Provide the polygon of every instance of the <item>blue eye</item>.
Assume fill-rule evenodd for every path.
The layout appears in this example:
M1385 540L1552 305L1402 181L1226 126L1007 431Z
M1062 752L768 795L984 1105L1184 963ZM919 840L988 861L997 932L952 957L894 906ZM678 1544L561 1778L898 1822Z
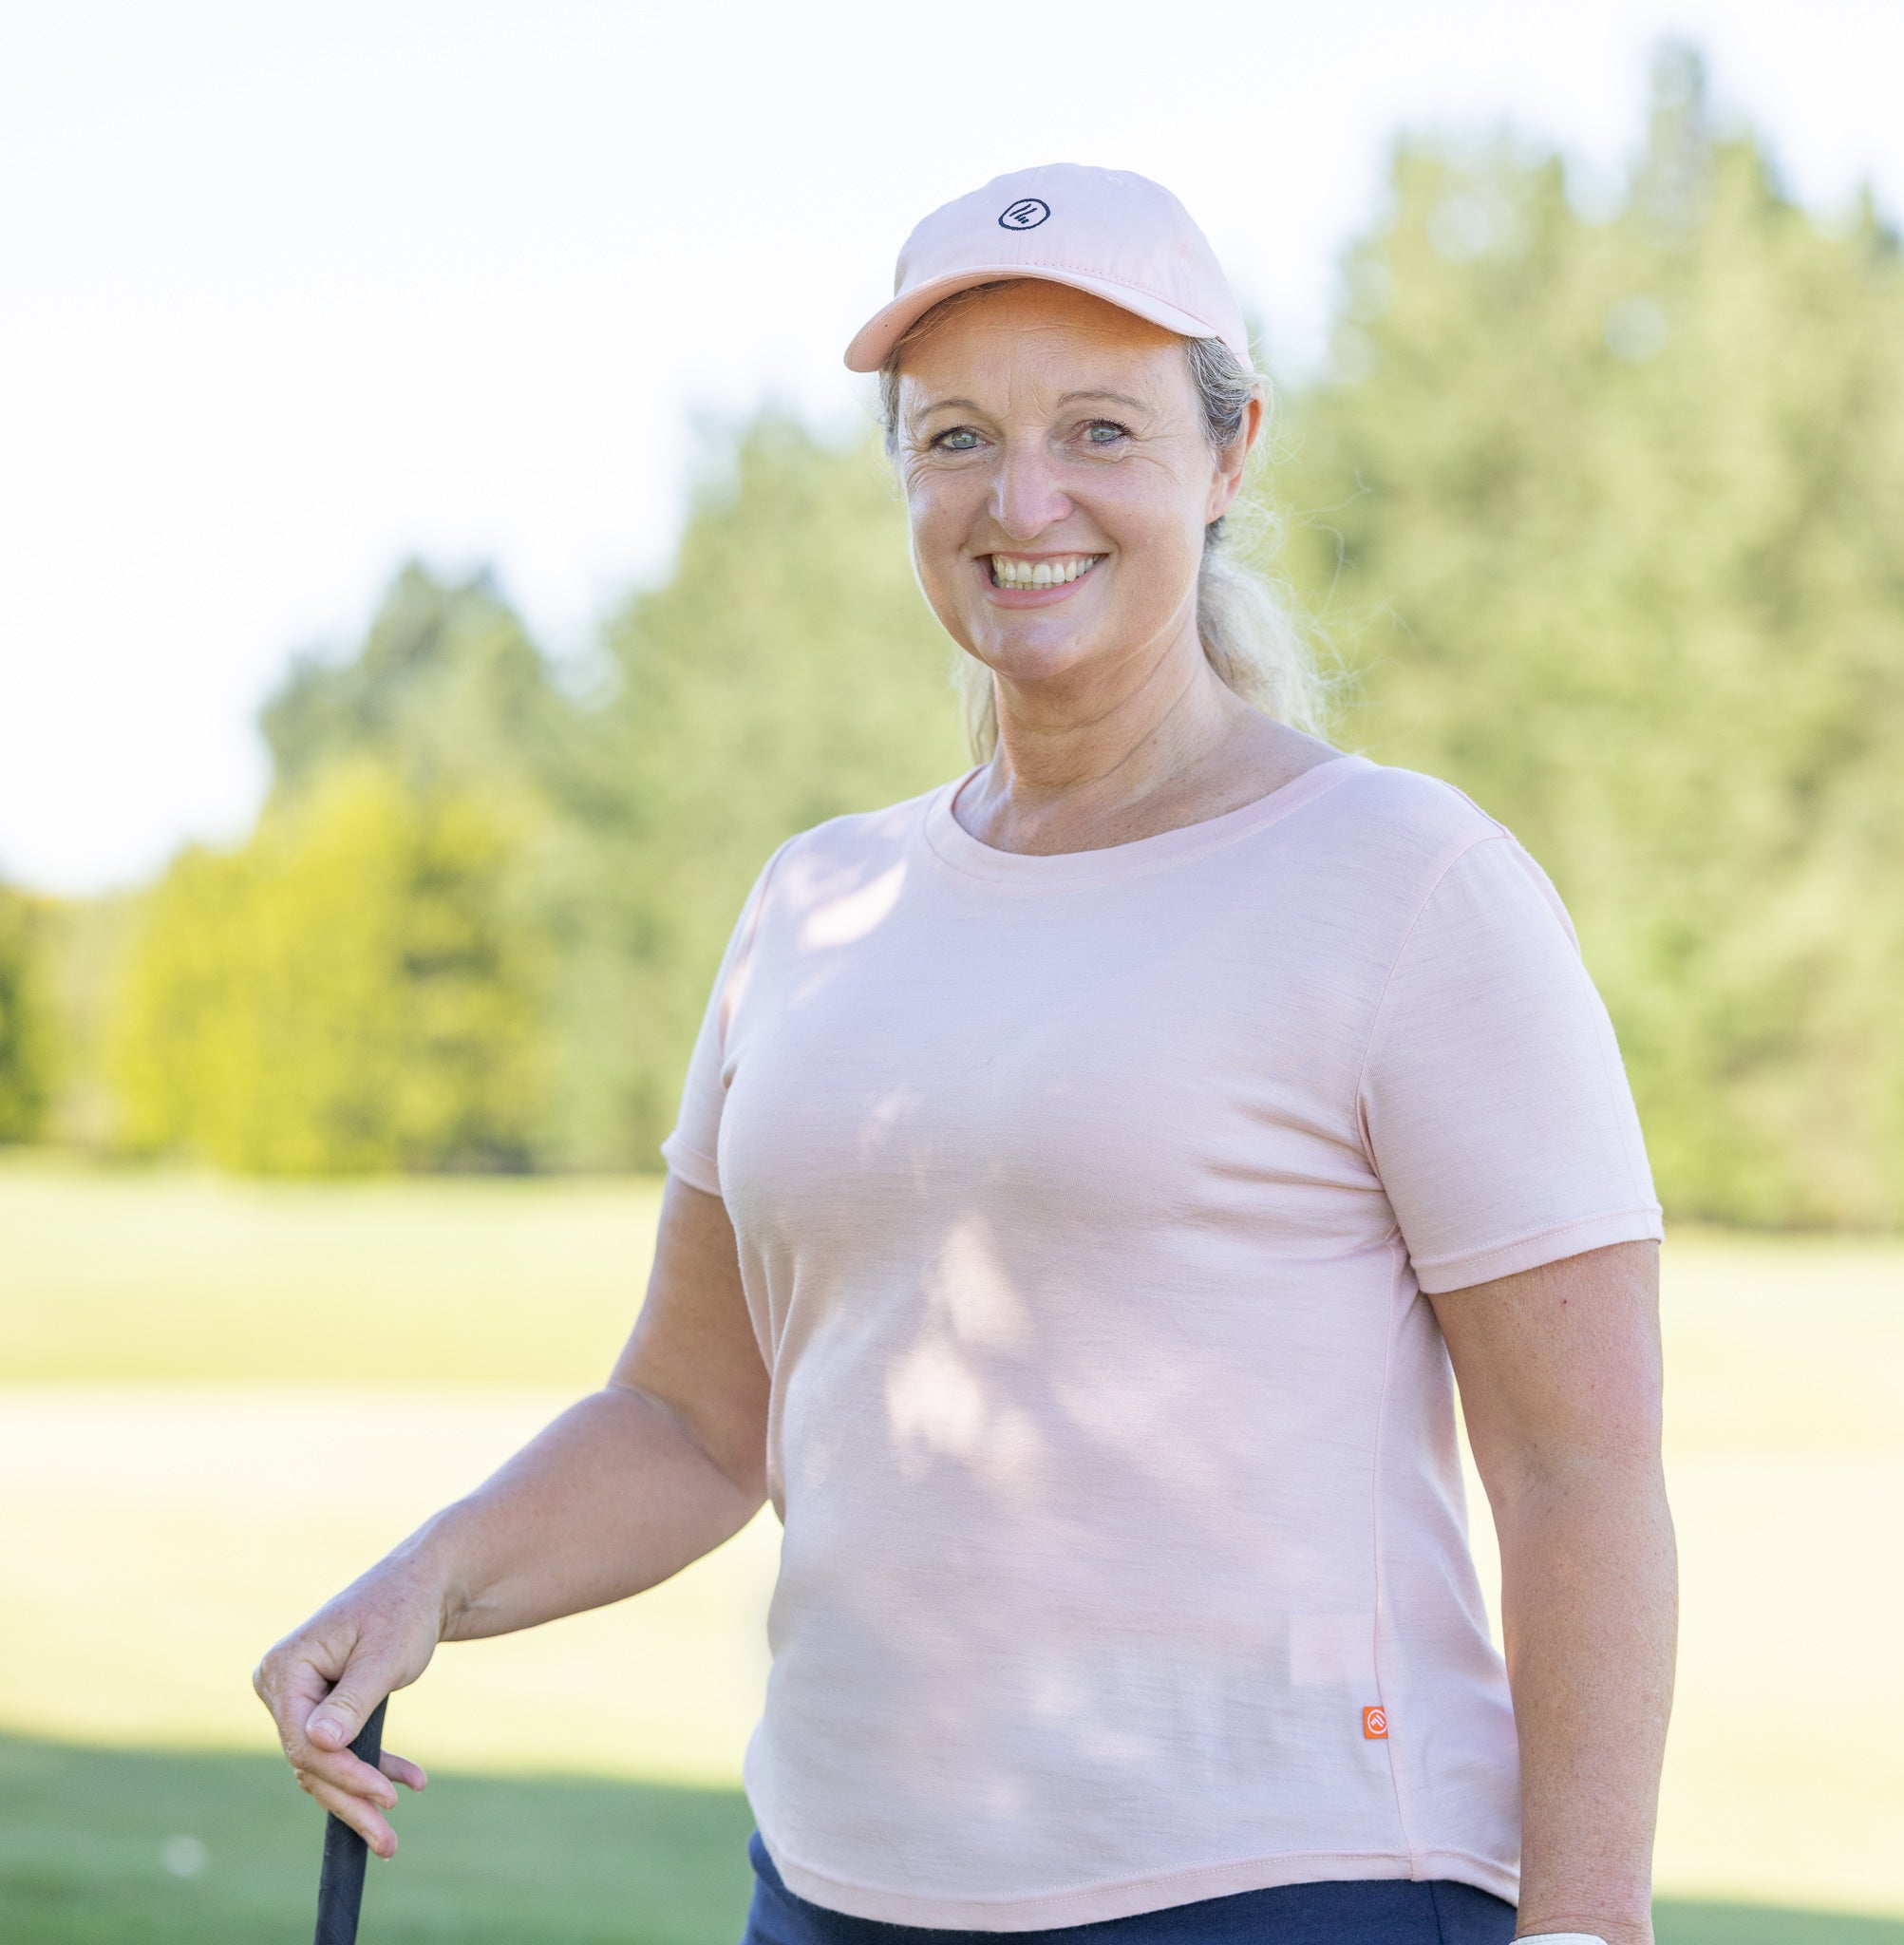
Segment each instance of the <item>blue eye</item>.
M1096 421L1086 427L1085 434L1086 443L1103 445L1117 443L1128 437L1127 429L1115 422Z
M970 427L956 427L936 436L931 444L936 449L950 451L965 451L973 449L978 442L978 435Z

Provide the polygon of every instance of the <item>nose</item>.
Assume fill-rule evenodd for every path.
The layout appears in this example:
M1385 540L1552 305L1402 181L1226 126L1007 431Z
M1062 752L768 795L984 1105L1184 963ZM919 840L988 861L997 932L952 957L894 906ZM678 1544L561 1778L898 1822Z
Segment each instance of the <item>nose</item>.
M1008 441L994 474L989 512L995 525L1009 540L1029 543L1069 515L1073 509L1058 480L1056 470L1043 438Z

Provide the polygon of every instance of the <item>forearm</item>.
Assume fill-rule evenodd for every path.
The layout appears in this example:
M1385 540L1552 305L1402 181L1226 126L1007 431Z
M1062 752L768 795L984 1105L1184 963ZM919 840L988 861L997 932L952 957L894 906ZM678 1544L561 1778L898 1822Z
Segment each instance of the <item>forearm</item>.
M390 1568L419 1577L441 1598L443 1640L471 1639L511 1632L634 1595L669 1577L739 1531L763 1501L760 1482L723 1471L660 1400L631 1387L613 1386L578 1401L475 1491L437 1514L389 1557Z
M1675 1545L1658 1467L1635 1461L1619 1467L1602 1462L1557 1465L1524 1482L1496 1513L1501 1545L1503 1621L1520 1753L1522 1843L1519 1937L1572 1931L1597 1934L1613 1945L1650 1945L1650 1867L1660 1768L1671 1697L1677 1605Z

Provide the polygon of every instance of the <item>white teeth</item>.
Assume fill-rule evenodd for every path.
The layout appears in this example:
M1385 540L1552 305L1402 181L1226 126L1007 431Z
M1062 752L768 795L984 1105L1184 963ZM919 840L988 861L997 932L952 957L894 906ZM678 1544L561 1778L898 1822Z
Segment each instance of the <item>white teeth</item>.
M991 558L993 577L1000 586L1023 589L1044 588L1066 584L1079 578L1094 565L1098 556L1066 557L1054 560L1030 561L1003 555L993 555Z

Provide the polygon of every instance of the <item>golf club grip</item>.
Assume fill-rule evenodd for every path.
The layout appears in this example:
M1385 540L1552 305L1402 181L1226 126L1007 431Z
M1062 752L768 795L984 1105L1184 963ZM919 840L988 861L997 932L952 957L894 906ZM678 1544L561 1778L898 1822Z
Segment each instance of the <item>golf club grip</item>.
M335 1816L327 1813L314 1945L353 1945L357 1936L368 1852L366 1840ZM349 1747L354 1755L374 1767L381 1756L383 1726L388 1698L379 1703Z

